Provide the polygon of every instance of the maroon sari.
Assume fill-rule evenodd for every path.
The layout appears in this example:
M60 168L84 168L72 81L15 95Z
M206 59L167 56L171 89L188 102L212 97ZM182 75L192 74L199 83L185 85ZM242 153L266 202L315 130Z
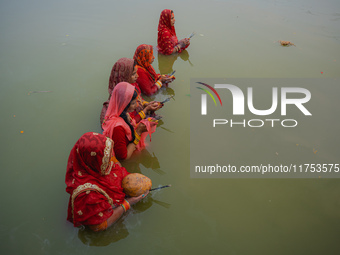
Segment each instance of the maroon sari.
M134 61L133 59L125 58L121 58L113 65L110 76L109 80L109 84L108 88L109 96L108 100L103 103L103 106L100 117L100 123L102 124L108 107L113 90L116 85L121 82L128 82L133 73L134 67Z

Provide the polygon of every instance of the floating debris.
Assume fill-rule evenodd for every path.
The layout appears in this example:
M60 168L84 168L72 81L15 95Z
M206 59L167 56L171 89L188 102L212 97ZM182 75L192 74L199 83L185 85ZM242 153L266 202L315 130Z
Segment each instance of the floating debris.
M24 133L24 131L20 131L20 133Z
M323 72L320 73L323 74Z
M28 94L29 95L33 93L45 93L54 92L52 91L32 91L28 92Z
M198 35L203 37L205 35L202 34L200 34Z
M318 151L313 148L313 149L314 154L318 153L316 152Z
M276 153L277 157L279 155L277 151Z
M282 46L297 46L295 44L289 41L284 41L280 40L278 41L281 45Z

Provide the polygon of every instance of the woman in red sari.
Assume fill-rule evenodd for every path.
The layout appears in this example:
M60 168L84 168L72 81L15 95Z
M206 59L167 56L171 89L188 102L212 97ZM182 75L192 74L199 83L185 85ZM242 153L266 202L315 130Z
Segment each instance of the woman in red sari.
M122 168L120 164L116 159L113 150L113 141L103 135L96 133L90 132L84 134L76 143L71 151L68 161L65 182L67 186L66 191L71 195L69 201L67 219L77 227L81 225L89 226L93 231L101 231L112 225L115 221L121 217L123 213L129 209L131 205L136 203L147 195L146 193L138 197L133 197L125 198L125 194L121 185L122 179L129 174L123 166Z
M138 67L137 72L138 76L137 81L138 86L142 93L148 96L151 96L163 86L163 84L166 84L170 82L174 79L174 76L170 77L167 75L163 75L157 74L151 64L153 63L154 59L153 50L153 46L144 44L138 46L136 50L133 58Z
M111 98L102 127L103 129L103 135L111 138L115 142L114 152L118 159L129 159L134 151L142 148L145 146L144 141L148 133L151 139L151 133L155 132L157 122L150 118L144 119L137 124L135 120L130 117L129 113L134 111L137 106L137 98L138 94L136 91L134 86L126 82L121 82L114 87Z
M111 74L109 80L109 84L108 88L109 96L108 100L104 102L100 117L100 123L102 124L109 104L112 92L117 83L124 82L128 82L136 86L137 86L136 81L138 77L136 65L133 59L125 58L120 58L114 65L111 71ZM152 102L148 102L142 99L140 95L138 97L138 107L136 107L136 112L132 113L131 114L137 123L142 119L146 118L147 113L151 111L151 112L159 109L159 104Z
M164 9L161 13L159 21L158 30L158 40L157 38L158 48L159 52L165 55L169 55L177 52L179 53L190 45L190 39L188 38L183 39L179 41L178 41L175 30L174 23L175 25L175 20L173 11L168 9Z

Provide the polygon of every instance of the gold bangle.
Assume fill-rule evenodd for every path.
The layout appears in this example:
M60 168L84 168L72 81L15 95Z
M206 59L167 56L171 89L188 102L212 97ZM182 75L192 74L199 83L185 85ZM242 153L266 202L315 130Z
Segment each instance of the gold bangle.
M135 132L135 139L133 143L136 145L138 144L141 138L140 135L139 136L135 130L134 134Z
M144 112L142 111L140 111L139 114L142 119L146 118L146 116Z
M141 137L135 130L134 134L135 132L135 138L140 139Z

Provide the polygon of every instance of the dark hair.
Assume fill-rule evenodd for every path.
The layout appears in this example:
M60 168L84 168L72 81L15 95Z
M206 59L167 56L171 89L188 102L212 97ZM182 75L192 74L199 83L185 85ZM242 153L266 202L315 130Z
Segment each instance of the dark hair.
M131 130L132 137L132 141L129 142L133 142L135 139L134 129L130 122L129 121L127 115L127 110L130 106L131 102L136 99L138 95L136 89L133 94L133 96L131 100L120 115L120 117L124 119L124 120L129 126Z

